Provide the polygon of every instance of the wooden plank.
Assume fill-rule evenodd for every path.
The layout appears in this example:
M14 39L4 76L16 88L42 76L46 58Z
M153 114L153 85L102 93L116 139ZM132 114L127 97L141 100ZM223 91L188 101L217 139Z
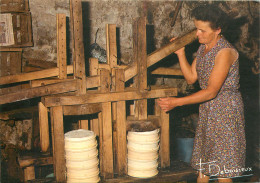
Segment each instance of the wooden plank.
M116 133L117 137L116 140L117 146L116 144L117 149L116 154L116 159L117 165L118 175L122 175L127 174L127 154L126 135L126 102L124 101L120 101L116 103ZM115 72L115 83L116 91L124 91L125 86L124 79L124 70L122 69L116 69Z
M105 179L108 178L113 178L114 167L113 164L113 158L112 131L112 113L111 102L105 102L101 104L102 106L102 112L99 117L100 122L99 124L100 134L102 142L101 155L102 163L101 174ZM109 92L110 90L111 80L109 71L104 69L100 69L99 72L100 78L100 82L101 84L99 90L102 92Z
M37 166L49 165L53 164L53 158L50 154L46 153L44 154L36 153L38 154L32 153L27 153L24 155L25 154L20 155L19 153L18 160L19 166L22 168L27 167L32 165Z
M62 106L56 106L51 108L51 113L53 121L54 138L55 152L55 156L53 157L55 160L55 165L54 170L55 168L55 173L56 181L59 182L65 182L66 180L66 174L65 176L66 168L65 159L64 140L64 134L63 119L63 115Z
M30 82L30 86L33 88L47 85L58 83L70 81L72 81L75 79L61 79L63 80L59 79L42 79L40 80L33 80Z
M91 88L100 87L100 76L98 75L94 76L90 76L86 78L86 88L89 88L87 89Z
M110 68L113 68L117 66L117 53L116 36L116 25L114 24L106 24L106 36L107 58L107 62L110 66Z
M176 51L181 48L197 39L196 32L196 30L194 30L180 37L159 49L153 52L147 56L147 67L149 67L155 64L161 60L162 59ZM137 66L134 64L125 69L125 81L127 81L132 78L137 74Z
M138 39L137 40L133 42L136 44L136 51L134 52L137 64L137 86L138 90L142 93L143 92L147 89L147 62L146 35L146 17L141 17L136 20L134 24L137 24L133 27L137 30L134 30L136 35L135 37L134 35L134 39ZM138 119L140 120L147 119L147 99L142 99L136 103L136 107L138 111Z
M183 76L183 74L181 70L182 69L172 68L165 68L162 67L158 68L151 72L151 74L158 75L174 75Z
M98 122L98 118L94 118L90 120L90 128L98 137L99 135L99 129Z
M39 122L40 138L40 143L41 151L43 152L47 152L49 149L49 131L48 116L48 112L47 107L46 107L41 103L43 102L39 102L38 104L39 116Z
M64 115L84 115L97 113L101 111L101 104L97 104L95 103L93 104L88 104L69 106L63 106L63 109Z
M67 77L67 54L66 37L66 15L64 14L57 14L57 66L59 69L59 78L62 79L66 79Z
M70 2L72 6L72 10L73 22L73 29L74 47L73 51L74 51L73 55L75 56L74 65L74 69L75 73L74 74L75 78L79 78L83 80L84 80L86 74L85 73L85 61L84 50L83 39L84 41L83 34L83 30L82 11L82 5L81 0L71 0ZM86 92L86 86L81 82L79 82L78 87L78 94L85 94Z
M102 152L103 160L103 171L102 176L103 174L104 179L113 178L113 173L114 169L113 164L113 155L112 134L112 119L111 102L105 102L107 103L102 103L102 128L103 144L102 142L103 150L103 154Z
M55 106L60 105L75 105L93 103L98 103L109 102L118 101L135 100L153 98L167 97L172 96L176 96L177 94L177 88L163 88L159 89L152 89L151 91L147 91L147 93L141 93L137 91L133 90L126 90L123 92L98 93L87 92L87 95L81 96L71 96L49 97L45 97L43 100L44 105L47 107Z
M17 51L22 52L22 48L10 48L0 47L0 51L3 52L16 52Z
M57 64L53 62L40 60L34 59L28 59L27 57L26 61L26 65L30 66L37 67L44 69L48 69L50 68L57 67Z
M76 91L76 81L69 81L71 82L66 82L49 85L35 88L21 90L14 93L9 93L4 95L0 95L0 104L4 104L19 101L26 100L32 98L49 95L61 93L71 92L72 91Z
M89 75L91 76L98 75L98 70L99 66L98 59L96 58L90 58L89 61Z
M161 124L161 128L160 146L160 152L161 167L164 168L169 167L170 165L170 147L169 124L169 113L165 113L165 112L161 110L161 121L160 119Z
M35 170L34 166L29 166L31 167L26 167L24 170L24 181L27 182L29 180L34 180L35 178Z
M58 76L59 74L59 68L50 68L52 69L47 69L39 71L27 73L25 73L14 75L0 77L0 85L7 84L15 83L20 82L26 81L39 79L51 77ZM67 74L72 74L73 72L73 67L74 66L70 65L68 66L67 67Z
M140 130L144 129L148 130L146 129L155 129L160 128L160 117L153 115L148 115L148 118L144 120L137 120L134 115L130 116L127 116L126 125L126 131L131 131L135 128L137 127L141 129Z
M88 120L79 120L78 123L79 129L82 129L89 130Z

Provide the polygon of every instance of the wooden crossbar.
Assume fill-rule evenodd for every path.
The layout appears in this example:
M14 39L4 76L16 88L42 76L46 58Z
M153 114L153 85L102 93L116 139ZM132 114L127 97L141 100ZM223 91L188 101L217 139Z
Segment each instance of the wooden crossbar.
M99 93L94 93L90 91L86 93L88 94L87 95L75 96L64 96L56 97L50 96L42 98L42 101L46 107L49 107L62 105L78 105L92 103L97 103L112 102L117 101L136 100L152 98L158 98L163 97L176 96L177 94L177 88L161 88L159 89L153 89L144 93L140 93L139 91L133 90L132 91L126 90L122 92Z

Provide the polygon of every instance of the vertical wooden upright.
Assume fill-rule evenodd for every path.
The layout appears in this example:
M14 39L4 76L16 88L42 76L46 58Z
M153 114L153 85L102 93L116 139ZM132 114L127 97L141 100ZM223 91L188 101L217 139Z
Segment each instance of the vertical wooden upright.
M134 23L134 57L137 63L137 73L138 71L137 80L137 87L140 93L144 92L147 88L147 58L146 39L146 17L139 17ZM147 99L142 99L144 100L139 100L136 107L137 107L138 113L138 118L139 120L143 120L147 119Z
M57 14L57 51L57 65L59 69L59 79L66 79L67 77L67 50L66 41L66 15L64 14Z
M167 113L162 110L161 111L160 117L161 129L160 147L160 152L161 167L164 168L169 167L170 165L170 150L169 127L169 113Z
M54 156L53 156L55 164L54 168L55 170L56 181L59 182L65 182L66 180L65 171L66 171L64 143L64 136L63 117L63 111L62 106L54 106L56 107L51 107L51 118L53 121L54 140L55 152Z
M47 152L49 149L49 132L48 117L48 113L47 108L41 103L43 102L39 102L38 106L39 114L39 121L40 137L40 143L41 151L43 152Z
M114 167L113 166L113 156L112 129L112 111L111 102L105 102L107 103L102 103L102 111L100 117L99 115L99 119L101 122L99 123L100 131L100 146L102 146L102 148L100 148L100 157L102 157L101 164L101 175L103 175L105 179L108 178L113 178ZM110 92L111 79L109 71L105 69L100 69L100 91L103 92Z
M82 5L81 0L70 0L71 6L71 11L73 19L72 23L73 31L72 41L75 43L71 44L74 46L73 51L73 58L76 60L73 60L74 70L74 78L79 79L78 86L77 95L86 94L86 85L85 62L84 48L83 39L83 30L82 11Z
M116 25L114 24L107 24L106 27L106 35L107 47L107 62L110 66L110 68L113 68L117 66L117 54L116 37Z
M117 146L116 144L117 150L116 154L117 160L117 165L118 173L119 175L123 175L127 173L127 160L126 153L127 155L126 138L126 102L124 101L120 101L116 103L116 137L117 135L116 140ZM116 91L124 91L125 86L124 79L124 70L122 69L116 69L115 72L115 81Z

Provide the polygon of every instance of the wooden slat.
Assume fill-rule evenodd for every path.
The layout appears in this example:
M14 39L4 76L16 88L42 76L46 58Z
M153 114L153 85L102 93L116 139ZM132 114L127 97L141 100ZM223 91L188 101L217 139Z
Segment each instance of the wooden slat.
M6 76L0 77L0 85L7 84L15 83L20 82L26 81L39 79L51 77L58 76L59 74L59 68L50 68L52 69L47 69L39 71L34 72L26 73L15 75ZM72 74L73 72L73 67L74 66L70 65L68 66L67 67L67 74Z
M47 107L45 107L40 101L38 105L39 115L39 122L40 138L40 143L41 151L43 152L47 152L49 149L49 129L48 118L48 114Z
M31 167L26 167L24 170L24 181L27 182L29 180L34 180L35 178L35 170L34 166L29 166Z
M66 15L64 14L57 14L57 66L59 69L59 78L62 79L66 79L67 77L67 54L66 37Z
M153 98L167 97L172 96L176 96L177 94L177 88L163 88L159 89L152 89L151 91L147 91L147 93L143 93L141 94L140 92L133 90L135 91L126 90L123 92L100 93L97 93L87 92L87 95L77 96L71 96L49 97L45 97L43 100L44 105L48 107L60 105L75 105L93 103L98 103L109 102L118 101L135 100Z
M196 32L196 30L194 30L190 32L179 38L178 38L172 42L157 50L148 55L147 60L147 67L149 67L160 61L162 59L169 55L188 44L197 39ZM127 81L132 78L137 74L137 66L134 64L125 69L125 81Z
M117 54L116 37L116 25L114 24L106 24L106 39L107 51L107 62L110 66L110 68L113 68L117 66Z
M116 156L117 158L116 159L117 165L118 175L122 175L127 174L127 157L126 134L126 102L124 101L120 101L116 103L116 131L117 139L116 137L117 142L115 143L117 143L116 148L117 146ZM124 73L123 69L116 69L115 72L115 81L116 91L124 91L125 86L124 79Z
M161 167L164 168L169 167L170 165L170 146L169 129L169 113L165 113L165 112L161 110L161 117L160 121L161 123L161 127L160 148L160 152Z
M181 70L182 69L170 68L165 68L159 67L161 68L158 68L151 72L151 74L160 75L176 75L183 76L183 74Z
M4 94L6 95L0 95L0 104L4 104L18 101L25 100L32 98L49 95L61 93L71 92L72 91L76 91L76 81L72 81L70 82L59 83L51 85L50 85L34 88L21 90L14 93Z
M6 52L12 52L21 51L22 53L22 48L10 48L0 47L0 51L3 52L1 51Z
M63 109L64 115L84 115L97 113L101 111L101 104L86 104L84 105L68 106L63 106Z
M65 159L64 140L64 134L63 119L63 115L62 106L51 107L51 113L53 121L54 138L55 152L55 156L53 157L55 160L55 165L54 170L55 168L55 173L56 181L59 182L65 182L66 180L66 174L65 176L66 168Z

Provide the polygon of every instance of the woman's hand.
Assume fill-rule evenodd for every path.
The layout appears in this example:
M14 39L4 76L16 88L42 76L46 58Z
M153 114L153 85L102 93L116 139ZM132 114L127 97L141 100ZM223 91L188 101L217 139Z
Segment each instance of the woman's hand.
M167 112L173 109L178 106L177 103L178 98L172 97L168 97L166 98L159 98L157 101L158 104L164 112Z
M174 52L174 53L178 55L182 55L185 54L185 47L183 47L178 50ZM174 37L170 39L170 42L172 42L177 38L175 37Z

